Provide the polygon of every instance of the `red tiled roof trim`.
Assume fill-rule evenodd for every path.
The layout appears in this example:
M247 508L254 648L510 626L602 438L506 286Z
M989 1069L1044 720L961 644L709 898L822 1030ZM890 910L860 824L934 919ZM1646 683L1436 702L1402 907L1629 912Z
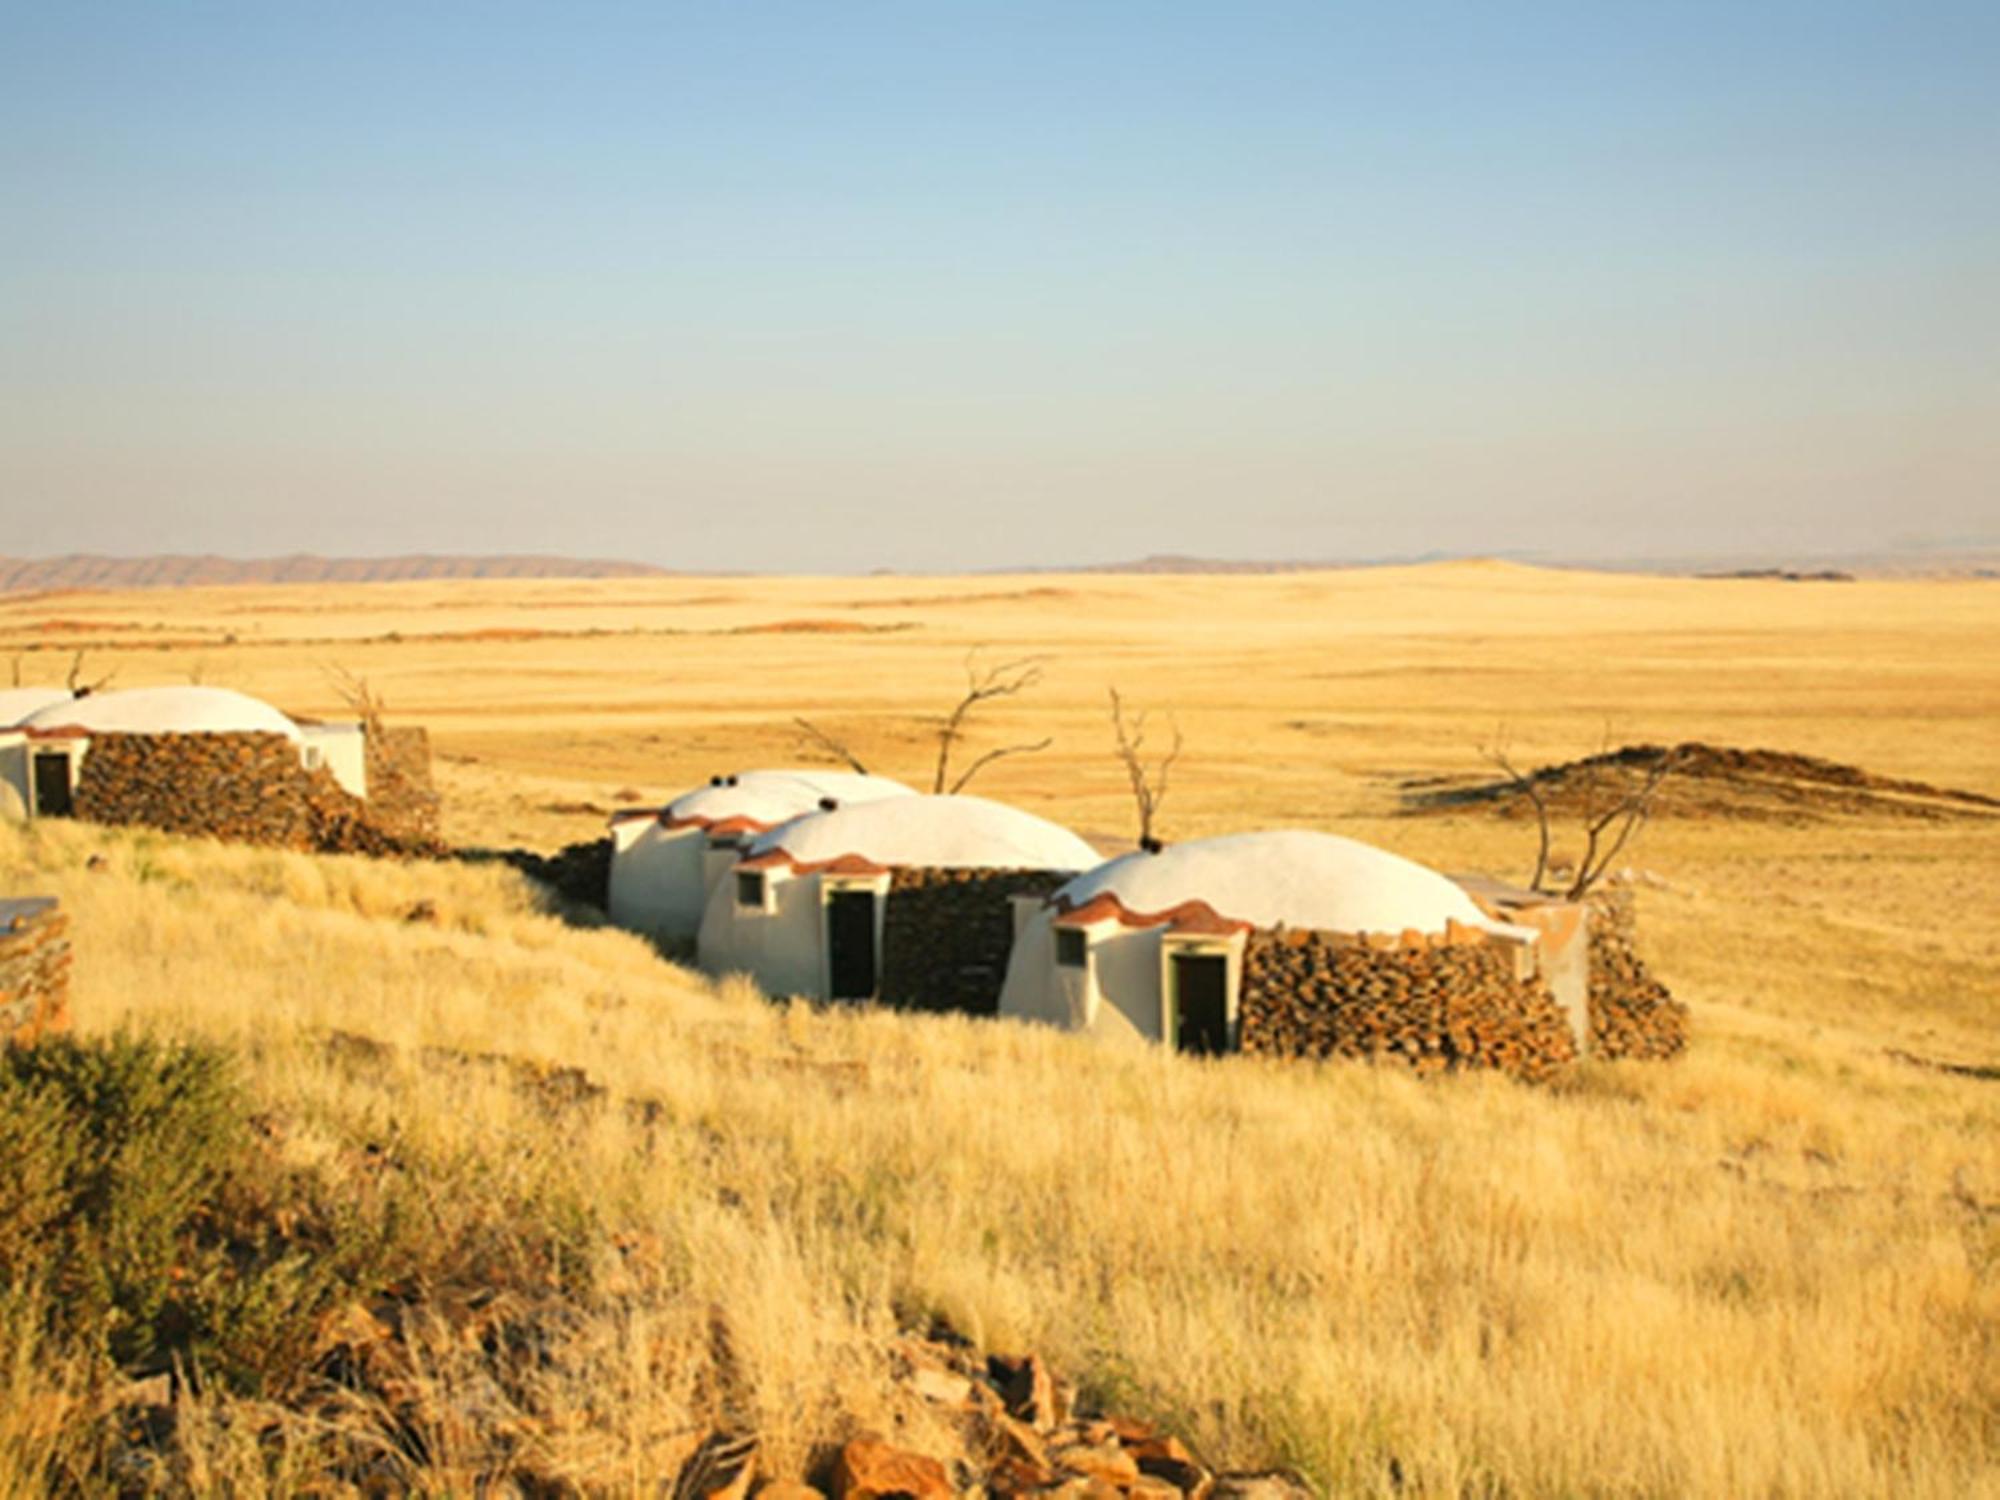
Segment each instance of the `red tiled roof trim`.
M786 850L777 849L739 861L737 868L746 871L760 871L788 867L793 874L800 876L824 873L847 875L878 875L890 873L891 867L876 863L858 854L843 855L831 860L803 864L794 859Z
M1079 926L1110 919L1129 927L1170 926L1174 931L1218 935L1252 931L1253 924L1237 919L1227 918L1203 901L1191 900L1159 913L1136 913L1125 907L1115 894L1105 891L1078 907L1070 908L1065 901L1058 901L1057 926Z

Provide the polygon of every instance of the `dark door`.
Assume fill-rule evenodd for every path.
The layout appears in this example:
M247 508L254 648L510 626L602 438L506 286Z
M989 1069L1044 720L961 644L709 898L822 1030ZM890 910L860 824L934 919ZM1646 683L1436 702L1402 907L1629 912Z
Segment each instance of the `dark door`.
M1195 954L1174 954L1172 968L1177 1029L1176 1045L1180 1051L1213 1054L1229 1050L1227 999L1227 958L1223 955Z
M33 756L34 807L40 816L65 817L72 815L73 805L70 775L70 759L67 754L43 752Z
M826 903L826 921L830 999L869 999L877 990L875 893L864 890L837 890L830 893Z

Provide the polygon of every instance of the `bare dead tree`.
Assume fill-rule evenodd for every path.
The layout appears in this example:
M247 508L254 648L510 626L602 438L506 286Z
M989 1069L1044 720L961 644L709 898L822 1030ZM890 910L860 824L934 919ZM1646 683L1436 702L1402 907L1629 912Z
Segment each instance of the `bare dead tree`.
M361 721L364 733L372 738L382 731L386 701L371 685L366 677L353 672L345 666L336 664L321 668L336 692Z
M1588 787L1584 825L1586 845L1564 899L1573 901L1580 899L1602 879L1634 834L1649 820L1660 789L1680 764L1678 750L1664 749L1656 759L1643 767L1621 766L1618 782L1601 808L1596 771L1609 760L1608 752L1595 758Z
M189 684L197 686L203 685L207 668L207 660L205 656L197 658L186 670L186 674Z
M1669 748L1650 761L1626 763L1614 754L1608 724L1598 752L1580 764L1581 801L1580 820L1585 843L1583 852L1569 871L1569 883L1558 892L1550 888L1552 835L1555 818L1542 772L1522 772L1509 755L1504 729L1481 754L1505 776L1514 790L1527 799L1536 813L1538 839L1536 866L1528 888L1570 901L1581 900L1603 879L1627 844L1649 820L1662 787L1679 766L1679 753Z
M838 739L803 717L795 716L793 721L812 744L816 745L845 763L856 772L864 775L869 774L866 768L845 742Z
M11 687L18 688L22 686L22 659L21 654L17 652L10 657L11 679Z
M1169 716L1172 744L1153 770L1149 771L1143 759L1148 715L1144 710L1134 714L1128 721L1120 695L1115 687L1110 687L1109 697L1118 755L1126 770L1139 815L1139 846L1151 853L1161 847L1155 835L1155 819L1168 790L1171 769L1181 753L1183 740L1177 720Z
M1548 875L1551 853L1552 833L1550 809L1542 786L1535 776L1521 772L1512 760L1508 749L1508 737L1503 725L1491 745L1481 747L1484 758L1507 777L1513 788L1528 799L1537 815L1538 845L1536 863L1527 887L1533 891L1546 893L1544 883Z
M978 661L980 648L976 647L966 658L967 691L944 721L939 732L939 754L933 782L933 794L957 794L987 765L1011 755L1039 752L1053 743L1047 738L1035 743L1003 746L980 755L955 781L948 780L953 750L963 736L966 717L977 705L998 698L1018 695L1041 681L1043 656L1022 657L985 668Z
M107 686L118 675L115 668L94 680L85 682L82 678L83 663L85 658L83 650L79 649L75 654L66 678L66 685L73 698L85 698Z

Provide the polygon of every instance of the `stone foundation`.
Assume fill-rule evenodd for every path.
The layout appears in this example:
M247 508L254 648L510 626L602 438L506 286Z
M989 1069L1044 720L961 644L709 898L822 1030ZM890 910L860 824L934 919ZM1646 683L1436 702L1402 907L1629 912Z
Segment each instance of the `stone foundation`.
M1690 1012L1649 971L1634 947L1635 911L1631 893L1623 889L1597 892L1590 897L1589 946L1589 1009L1592 1056L1604 1058L1666 1059L1678 1055L1687 1045Z
M1239 1045L1244 1052L1307 1057L1350 1057L1399 1062L1426 1074L1470 1066L1496 1068L1526 1080L1543 1080L1575 1060L1576 1048L1570 1025L1541 979L1517 979L1510 950L1477 942L1380 948L1345 935L1303 931L1255 931L1245 941L1239 1007Z
M305 770L296 745L280 734L247 733L98 734L91 737L74 792L76 816L95 823L147 826L177 834L308 851L396 855L437 853L435 793L429 794L428 811L412 784L414 750L406 739L389 751L401 765L402 791L385 807L345 792L326 769Z
M882 956L879 996L882 1003L907 1009L996 1015L1014 937L1013 895L1046 896L1070 877L1059 873L1036 870L905 869L893 872L883 919Z
M52 898L0 900L0 1045L31 1045L48 1033L66 1031L69 1025L68 993L71 956L67 918Z

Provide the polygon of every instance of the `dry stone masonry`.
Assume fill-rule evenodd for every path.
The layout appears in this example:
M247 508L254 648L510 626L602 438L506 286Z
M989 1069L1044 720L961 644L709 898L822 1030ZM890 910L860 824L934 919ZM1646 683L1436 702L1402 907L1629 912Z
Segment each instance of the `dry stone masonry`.
M1592 1056L1604 1058L1666 1059L1678 1055L1688 1043L1689 1012L1648 969L1634 946L1635 911L1629 890L1609 890L1592 895L1589 928L1589 1008Z
M341 788L326 769L305 770L295 744L277 733L93 734L77 783L75 806L79 818L107 824L142 825L173 833L300 850L388 855L438 853L436 796L428 790L427 745L420 731L391 731L396 738L384 751L390 794L386 800L356 798Z
M68 980L71 956L66 917L52 898L0 899L0 1045L29 1045L48 1034L69 1029Z
M1013 895L1047 896L1069 877L1051 871L919 868L894 871L883 917L882 964L879 993L882 1003L908 1009L996 1015L1013 941Z
M1240 1000L1240 1046L1244 1052L1307 1057L1350 1057L1401 1062L1425 1074L1466 1067L1492 1067L1530 1081L1544 1080L1575 1060L1576 1049L1570 1026L1542 980L1516 978L1513 954L1499 945L1474 942L1380 946L1349 935L1298 930L1254 931L1246 938Z

